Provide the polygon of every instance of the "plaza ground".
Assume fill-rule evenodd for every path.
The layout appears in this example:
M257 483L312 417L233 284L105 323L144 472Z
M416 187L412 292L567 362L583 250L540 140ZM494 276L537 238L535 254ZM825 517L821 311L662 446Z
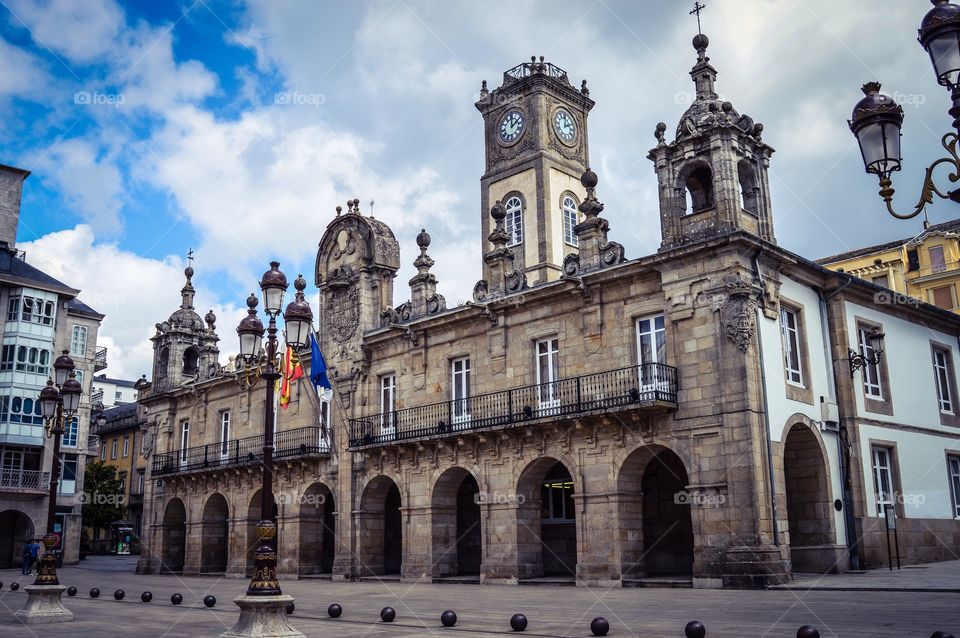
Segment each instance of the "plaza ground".
M641 638L682 638L684 624L694 618L706 623L708 637L749 637L792 638L801 624L816 625L823 637L926 638L937 628L960 634L960 560L891 572L885 571L824 577L799 576L788 589L739 591L654 588L595 589L578 587L528 586L431 585L384 582L333 583L325 580L282 581L283 591L297 598L292 623L307 636L433 636L445 633L470 637L511 635L508 623L512 613L523 612L530 621L525 635L541 637L590 637L589 624L594 616L603 616L611 622L610 636ZM77 597L63 599L76 616L71 624L23 627L12 616L25 602L24 590L10 591L10 582L32 583L33 577L21 577L18 570L0 570L0 635L24 638L126 636L161 638L215 636L232 626L238 614L232 598L245 590L246 580L214 577L138 576L131 572L136 561L126 557L90 557L86 562L60 570L62 584L79 588ZM454 629L442 629L438 617L446 608L456 611L460 619ZM379 610L387 605L396 608L397 620L390 624L379 623ZM336 601L345 609L339 620L327 619L326 607ZM200 602L209 593L217 597L217 605L210 610ZM177 591L184 596L184 605L173 607L168 599ZM154 602L141 603L140 592L151 590ZM117 588L125 589L126 599L117 602L112 595ZM100 599L89 598L90 587L101 589Z

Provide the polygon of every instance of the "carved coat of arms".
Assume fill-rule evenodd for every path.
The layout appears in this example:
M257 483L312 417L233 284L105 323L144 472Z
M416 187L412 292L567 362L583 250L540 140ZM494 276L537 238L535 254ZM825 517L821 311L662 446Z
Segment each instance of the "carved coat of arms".
M355 333L358 328L360 307L358 291L354 286L335 289L332 293L330 301L329 327L333 340L340 342L350 339Z
M753 297L754 289L750 284L738 278L731 278L725 282L724 289L728 296L720 310L720 319L725 335L735 343L739 350L746 352L752 340L756 327L756 302Z

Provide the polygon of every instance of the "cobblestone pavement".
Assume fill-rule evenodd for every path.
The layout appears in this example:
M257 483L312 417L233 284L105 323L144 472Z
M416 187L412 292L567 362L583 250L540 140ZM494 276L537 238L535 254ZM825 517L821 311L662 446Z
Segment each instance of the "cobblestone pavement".
M785 585L773 587L777 589L808 590L807 589L849 591L870 590L944 592L960 593L960 561L945 562L906 566L899 570L881 569L863 572L824 576L813 574L795 574L793 580Z
M708 637L751 637L792 638L802 624L816 625L823 637L926 638L938 628L960 635L960 605L956 593L917 591L875 591L868 593L809 590L732 591L676 589L603 589L545 586L418 585L374 582L340 583L318 580L282 581L283 591L296 597L296 610L290 621L308 636L462 636L470 638L511 634L508 623L512 613L523 612L530 621L525 635L540 637L590 637L589 622L595 616L605 616L611 623L610 637L653 638L680 638L687 620L698 619L706 624ZM10 582L31 583L33 577L20 577L18 570L0 570L0 635L22 638L117 636L143 638L215 636L232 626L238 614L231 598L245 591L246 580L209 577L137 576L129 572L130 559L101 557L82 565L61 569L61 583L79 587L78 596L64 599L77 618L70 624L25 627L12 617L25 601L24 592L10 590ZM915 579L909 572L957 575L960 561L923 570L904 570L900 575ZM438 617L444 609L454 609L460 618L455 629L442 629ZM397 620L391 624L379 623L379 610L387 605L396 608ZM345 613L338 621L326 618L326 608L332 601L342 604ZM200 601L210 592L218 599L214 609L204 608ZM168 601L173 592L183 593L185 603L177 608ZM140 592L148 590L154 594L153 603L140 603ZM124 601L114 601L112 593L119 587L127 592ZM88 592L94 585L102 591L100 599L90 599Z

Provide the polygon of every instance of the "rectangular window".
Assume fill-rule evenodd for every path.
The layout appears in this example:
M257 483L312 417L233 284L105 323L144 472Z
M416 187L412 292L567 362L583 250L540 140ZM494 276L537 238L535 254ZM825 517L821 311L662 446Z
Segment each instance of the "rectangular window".
M468 357L451 360L452 396L452 423L459 423L469 422L471 416L470 403L471 365Z
M876 285L884 287L889 289L889 279L888 275L879 275L881 276L876 276L872 278L872 282Z
M127 435L123 437L123 445L122 456L125 458L129 456L130 442L130 437Z
M668 382L665 373L660 364L666 364L666 344L665 321L663 314L656 316L638 319L636 323L637 337L637 359L640 367L641 391L646 392L657 390L668 390Z
M883 391L879 368L877 364L866 361L862 368L862 373L864 392L867 397L879 400L883 400ZM871 328L860 326L858 330L859 337L860 353L865 359L872 360L876 359L876 352L871 344L870 338Z
M872 452L875 495L878 516L884 516L886 506L894 504L894 486L891 459L891 449L884 447L873 447Z
M949 352L935 346L933 349L933 363L939 408L941 412L952 414L954 410L953 405L952 360Z
M931 265L931 273L937 273L944 272L946 268L943 246L932 246L928 249L928 253Z
M219 426L220 448L221 457L227 457L229 453L230 425L230 411L220 412Z
M64 430L61 441L61 445L65 447L77 447L79 424L79 418L75 416L67 419L66 418Z
M384 375L380 377L381 412L383 413L381 424L382 430L392 431L395 426L396 396L396 380L395 375Z
M563 227L564 238L565 242L573 246L578 246L578 238L575 229L579 221L577 201L571 196L564 196L562 203Z
M189 422L186 420L181 421L180 436L180 461L181 465L185 465L187 461L189 442Z
M20 296L11 297L8 302L8 312L7 321L16 321L19 319L20 307Z
M332 392L328 390L324 390L321 396L319 420L320 418L320 445L323 446L329 445L330 435L330 415Z
M954 306L953 295L953 285L949 285L930 289L931 297L931 302L938 307L947 310L953 310Z
M87 328L84 326L74 325L72 329L70 353L74 356L83 357L86 355L87 345Z
M137 494L143 494L145 486L145 474L143 470L139 470L137 480Z
M59 489L59 494L73 494L76 489L76 484L78 469L78 462L76 454L64 454L61 458L61 477Z
M540 410L550 410L559 407L560 399L558 382L559 378L559 338L536 341L536 356L537 390L538 402Z
M799 312L781 305L780 315L784 357L784 362L787 381L792 384L802 386L803 382L802 365Z
M123 397L122 392L118 391L116 392L115 393L115 401L119 402L120 401L121 401Z
M111 459L114 460L118 458L118 450L119 440L115 438L112 440L111 453Z
M541 514L543 522L554 523L570 522L575 520L575 505L573 497L573 480L557 480L544 482L542 490Z
M125 492L126 486L126 472L121 472L118 474L119 484L119 492L121 495Z
M960 518L960 457L956 456L948 456L948 467L954 517Z
M101 444L100 449L100 458L101 462L107 461L106 460L107 450L105 445Z
M916 271L920 269L919 255L917 249L911 249L907 251L908 263L908 272Z

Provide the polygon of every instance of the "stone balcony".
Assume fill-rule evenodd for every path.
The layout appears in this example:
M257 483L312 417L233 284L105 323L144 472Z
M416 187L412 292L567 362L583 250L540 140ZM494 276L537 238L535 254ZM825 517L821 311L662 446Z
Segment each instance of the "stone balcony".
M21 499L30 499L44 496L49 493L50 485L50 473L45 471L9 469L1 469L0 474L0 490L6 498Z
M459 436L465 432L494 430L548 421L629 410L654 413L677 409L677 369L671 366L651 363L561 379L549 383L523 386L462 399L411 407L350 420L350 449L359 449L389 445L399 442Z
M263 457L263 435L254 436L203 445L165 453L155 454L152 460L152 478L197 472L211 471L259 463ZM274 438L274 460L323 456L330 455L330 445L321 427L312 426L277 432Z

